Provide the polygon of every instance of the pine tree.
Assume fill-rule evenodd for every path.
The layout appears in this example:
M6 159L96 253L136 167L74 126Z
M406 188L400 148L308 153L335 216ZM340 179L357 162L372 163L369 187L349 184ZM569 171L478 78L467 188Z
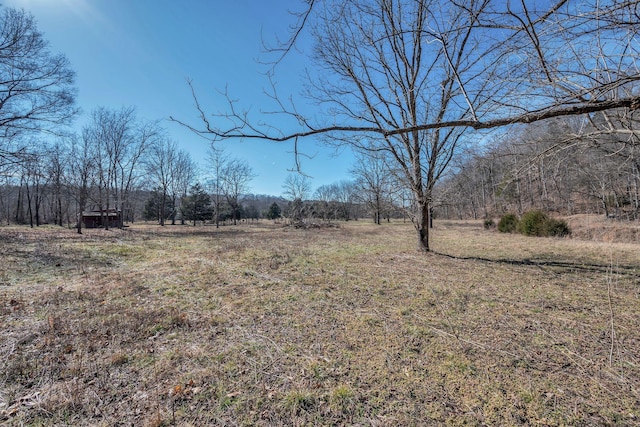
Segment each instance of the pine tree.
M281 217L281 209L278 204L275 201L270 207L268 212L267 214L267 218L273 220L277 219Z
M190 188L190 195L183 199L182 214L184 219L193 221L193 225L195 226L197 221L204 221L212 218L213 213L211 203L211 198L203 188L200 183L197 183Z

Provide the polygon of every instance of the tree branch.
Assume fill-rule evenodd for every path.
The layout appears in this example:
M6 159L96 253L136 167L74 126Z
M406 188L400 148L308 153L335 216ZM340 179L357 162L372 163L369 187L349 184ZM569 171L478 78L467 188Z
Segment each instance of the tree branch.
M390 128L367 126L338 125L314 128L307 127L307 129L278 136L259 130L255 125L250 125L245 115L241 116L235 113L223 117L239 120L243 125L224 130L212 127L209 121L205 120L205 129L199 129L171 116L170 120L184 126L197 134L206 138L215 140L232 139L246 139L265 140L275 142L283 142L300 138L333 133L366 133L375 134L385 137L407 134L412 132L456 127L463 128L471 128L476 130L491 129L516 124L523 124L532 123L552 118L581 115L621 108L636 110L640 109L640 95L618 99L597 101L527 112L522 114L489 120L464 120L440 121L402 128ZM193 93L194 98L198 107L197 96ZM200 114L205 115L200 108Z

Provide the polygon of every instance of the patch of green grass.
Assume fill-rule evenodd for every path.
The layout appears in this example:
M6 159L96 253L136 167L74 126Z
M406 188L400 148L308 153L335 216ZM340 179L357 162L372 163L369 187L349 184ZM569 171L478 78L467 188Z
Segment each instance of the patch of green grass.
M329 399L330 404L333 409L339 412L344 413L348 413L353 411L356 401L356 394L354 390L350 387L346 385L339 385L331 391Z
M303 390L295 390L286 394L283 399L283 405L285 409L290 411L296 415L313 410L317 402L317 399L315 395L309 391Z

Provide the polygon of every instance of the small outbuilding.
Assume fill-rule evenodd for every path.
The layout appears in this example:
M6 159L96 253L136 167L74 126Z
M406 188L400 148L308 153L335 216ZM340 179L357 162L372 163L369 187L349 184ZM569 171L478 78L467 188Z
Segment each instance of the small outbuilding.
M115 209L111 209L107 210L100 210L84 211L82 214L82 222L85 228L100 228L105 227L108 222L108 227L119 227L121 223L121 212Z

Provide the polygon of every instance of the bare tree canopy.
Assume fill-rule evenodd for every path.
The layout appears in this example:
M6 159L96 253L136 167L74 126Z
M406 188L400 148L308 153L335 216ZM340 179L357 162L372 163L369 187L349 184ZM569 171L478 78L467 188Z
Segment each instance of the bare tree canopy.
M83 128L83 138L87 140L93 151L97 172L98 206L100 211L107 212L113 207L123 213L128 207L130 195L136 184L142 177L141 163L150 146L159 138L160 133L156 122L139 122L133 107L123 108L116 110L99 107L92 112L92 121Z
M52 53L42 35L37 29L34 18L25 11L0 7L0 137L7 139L26 133L52 129L59 125L68 123L78 110L74 107L75 97L75 74L70 68L69 63L64 55Z
M249 191L249 183L255 176L252 169L246 161L238 159L231 159L224 163L221 171L222 183L222 189L232 213L234 226L240 218L241 202L241 196Z
M287 198L291 200L299 199L303 201L309 197L312 188L310 179L307 176L295 173L291 173L286 177L285 181L282 186L283 190L283 195Z
M298 21L302 27L296 28L279 53L288 52L303 30L308 30L315 44L312 55L313 65L305 95L319 106L317 111L307 117L292 104L283 102L273 90L272 96L279 111L270 113L271 120L258 119L228 97L228 112L211 116L204 112L192 87L201 122L197 125L180 122L196 132L213 140L235 138L286 141L316 135L369 152L384 151L395 161L398 171L412 192L417 210L415 221L421 249L429 251L428 225L434 185L441 177L470 130L491 129L519 123L531 123L555 117L579 115L615 109L628 111L640 108L639 11L638 1L596 0L581 1L561 0L542 6L531 1L457 0L326 0L307 3L308 9Z
M224 193L224 186L225 178L223 174L227 165L230 161L228 154L221 149L212 144L209 149L208 158L207 157L209 167L208 172L210 179L209 189L212 194L212 200L214 212L214 219L217 229L220 225L220 217L222 204Z
M582 1L559 0L545 7L526 1L501 1L479 0L467 2L444 0L399 1L395 0L326 0L322 2L306 1L308 8L298 18L298 24L283 45L273 51L279 55L289 52L306 25L316 40L315 64L323 71L325 78L311 85L325 93L324 83L345 89L331 99L320 99L333 102L324 121L316 122L279 102L282 114L294 118L299 129L284 129L273 122L251 121L248 111L241 110L231 98L229 112L210 116L201 109L201 125L182 123L199 133L214 138L254 138L282 141L330 132L371 133L385 137L416 131L447 127L492 128L518 123L529 123L559 116L584 114L616 108L639 109L640 101L636 83L640 77L638 59L639 1L596 0ZM378 110L378 103L396 95L395 82L386 70L372 66L381 61L392 67L408 65L394 62L402 57L419 60L427 55L434 68L423 72L449 73L457 86L456 104L465 114L438 120L429 119L410 125L381 119L388 109ZM435 92L448 77L423 82L415 96L425 96ZM394 18L410 15L424 24L416 28ZM397 103L393 113L402 114L402 103ZM310 91L311 97L318 97L317 93ZM363 84L350 87L354 81Z
M174 181L176 177L174 173L181 153L178 148L176 142L165 138L157 138L150 146L147 154L144 158L145 169L148 179L154 183L159 192L159 207L158 217L160 225L164 227L167 216L167 208L172 200L171 195L171 190L174 185ZM175 209L175 204L170 205ZM171 213L172 217L175 213Z
M371 212L375 223L380 225L384 207L391 204L391 196L393 189L397 184L387 162L382 153L376 152L377 153L363 154L358 155L354 164L350 171L354 179L355 193L355 197L365 205Z

